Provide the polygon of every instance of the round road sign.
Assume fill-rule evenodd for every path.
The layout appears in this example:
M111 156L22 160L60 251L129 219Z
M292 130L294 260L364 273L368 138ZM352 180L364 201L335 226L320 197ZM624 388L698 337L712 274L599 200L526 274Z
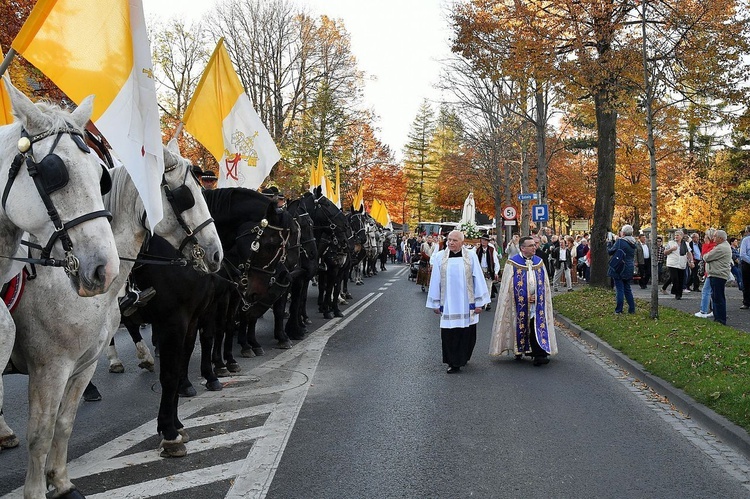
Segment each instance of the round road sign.
M515 207L511 206L507 206L503 208L502 215L505 220L512 220L516 218L517 214Z

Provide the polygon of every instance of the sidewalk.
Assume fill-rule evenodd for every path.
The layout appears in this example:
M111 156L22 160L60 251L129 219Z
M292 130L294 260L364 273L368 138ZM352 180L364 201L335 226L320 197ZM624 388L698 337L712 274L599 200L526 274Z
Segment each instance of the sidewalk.
M727 286L725 293L727 304L727 325L746 332L750 333L750 309L740 309L742 302L742 292L736 287L731 287ZM683 311L692 315L700 310L701 292L696 292L692 291L689 293L683 293L682 300L675 300L673 295L659 293L658 301L661 306L665 306ZM646 300L650 303L651 297L651 284L648 285L646 289L641 289L637 283L633 282L631 286L632 291L635 298ZM581 289L581 287L587 286L587 283L580 281L572 286L574 290ZM553 295L561 294L566 292L565 286L561 286L558 292L553 292ZM612 305L614 311L614 289L612 289L613 301ZM707 319L702 319L709 321L714 319L711 318ZM671 291L671 285L667 290Z
M563 324L587 343L644 383L659 394L666 397L678 410L702 424L705 428L736 449L750 460L750 436L747 431L710 409L696 401L682 390L675 387L666 381L650 373L640 364L632 360L590 332L581 328L562 315L555 314L555 319ZM727 307L727 325L746 332L750 332L750 310L739 309L742 304L742 293L737 287L726 287ZM675 300L672 295L659 294L659 304L693 314L700 309L701 292L692 292L684 293L681 300ZM636 283L632 290L635 298L651 301L651 285L643 290ZM578 283L573 290L580 289L587 284ZM561 288L561 293L566 292L565 288ZM697 318L695 320L713 320ZM614 306L614 289L613 291L613 308Z

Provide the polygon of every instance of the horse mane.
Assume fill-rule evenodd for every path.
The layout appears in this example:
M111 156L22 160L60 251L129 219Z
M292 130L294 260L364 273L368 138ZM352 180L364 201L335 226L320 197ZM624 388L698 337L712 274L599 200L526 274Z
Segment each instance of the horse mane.
M120 211L119 208L121 203L132 201L131 196L124 192L127 186L132 183L131 179L129 174L124 166L119 166L108 170L110 174L112 182L111 190L103 196L103 201L105 208L114 214Z
M235 203L244 200L254 201L264 209L263 214L265 214L265 210L272 201L262 194L254 190L238 187L231 188L222 188L210 190L205 190L203 193L207 203L210 212L213 218L218 218L224 215L231 215Z
M43 100L35 103L36 107L49 119L49 125L53 128L71 126L79 128L70 122L69 111L64 109L60 106L49 101Z

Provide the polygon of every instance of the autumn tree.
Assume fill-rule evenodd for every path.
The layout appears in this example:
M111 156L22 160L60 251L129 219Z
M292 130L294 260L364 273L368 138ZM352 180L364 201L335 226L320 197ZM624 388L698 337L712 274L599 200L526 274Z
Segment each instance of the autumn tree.
M433 138L435 130L435 122L434 111L426 98L422 103L412 124L408 136L408 141L404 147L404 169L407 180L408 194L412 211L417 217L416 221L421 222L426 219L422 217L431 215L435 191L436 172L433 145Z
M198 23L187 25L181 18L172 18L163 24L158 23L149 27L152 49L155 80L161 113L161 126L165 141L174 137L191 98L199 82L210 56L209 42L204 35ZM178 136L181 153L203 169L217 170L216 160L200 143L185 133Z

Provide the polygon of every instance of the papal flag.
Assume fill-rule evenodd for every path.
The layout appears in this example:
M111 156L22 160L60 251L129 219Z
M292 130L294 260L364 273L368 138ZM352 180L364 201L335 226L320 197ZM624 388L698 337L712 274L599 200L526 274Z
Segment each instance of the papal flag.
M185 129L205 147L209 150L219 163L218 187L242 187L256 189L261 185L281 156L270 135L254 109L233 67L221 37L212 55L188 106L183 119Z
M0 126L13 123L12 108L8 94L5 85L0 82ZM2 52L2 48L0 45L0 54L4 55Z
M144 203L151 228L162 219L162 208L160 186L164 168L162 142L151 56L141 0L39 0L12 44L13 48L46 75L75 103L79 103L88 95L95 94L94 111L91 119L106 138L130 174Z
M384 227L388 227L391 222L391 220L385 203L378 199L374 199L370 210L370 214L373 218L377 222Z
M360 186L358 190L353 199L352 205L354 210L357 211L362 208L363 210L364 206L364 199L362 186Z

